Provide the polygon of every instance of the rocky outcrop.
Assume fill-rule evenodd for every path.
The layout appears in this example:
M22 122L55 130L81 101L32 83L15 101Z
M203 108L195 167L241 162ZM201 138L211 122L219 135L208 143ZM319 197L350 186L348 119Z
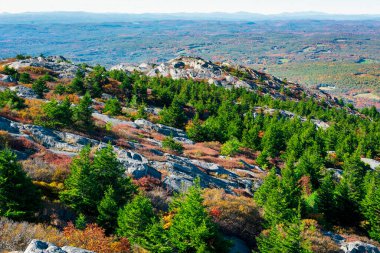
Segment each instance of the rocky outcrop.
M376 160L367 158L361 158L361 161L369 166L370 166L371 169L374 170L379 167L380 167L380 162Z
M16 93L19 97L26 98L36 98L38 97L36 93L30 88L20 85L12 87L9 88L9 89L16 92Z
M207 60L197 57L191 57L181 56L158 65L144 63L139 65L127 64L118 64L110 69L123 70L128 73L135 71L141 72L151 77L161 76L164 77L169 77L173 79L191 79L206 82L212 85L221 86L228 89L234 88L244 88L250 90L258 90L263 93L267 94L274 98L285 100L287 99L296 100L301 100L305 94L308 97L325 103L330 106L337 106L336 102L331 96L316 89L312 91L302 87L297 84L283 81L275 77L255 70L247 67L235 65L233 66L225 62L217 64ZM286 95L285 90L292 91Z
M151 162L152 166L158 170L162 171L166 171L166 175L162 183L169 189L175 191L181 191L191 186L196 178L200 179L201 188L219 188L224 190L229 193L233 193L233 189L239 188L245 190L249 193L251 193L254 179L250 178L243 178L232 172L227 170L221 166L212 163L208 163L183 157L173 155L169 154L165 154L166 160L165 162Z
M252 88L255 83L243 81L238 78L233 76L228 73L220 66L204 59L191 57L179 57L159 65L151 64L142 64L138 65L120 64L113 67L111 69L125 70L127 72L137 71L142 72L151 77L157 76L170 77L174 79L190 79L206 81L211 84L227 87L232 87L232 85L236 85L236 87L241 87Z
M193 184L195 178L200 178L202 187L215 188L220 188L225 190L231 194L237 188L245 190L249 193L261 183L257 181L256 173L263 173L260 169L245 163L246 170L240 169L239 175L217 164L202 161L163 153L159 151L153 152L158 156L163 156L163 161L151 161L135 151L142 146L137 143L135 145L131 143L131 150L126 150L117 146L113 146L119 160L123 164L126 173L136 179L147 176L162 180L163 184L169 189L175 191L179 191ZM51 152L62 155L73 156L77 155L85 145L95 146L99 148L105 147L107 140L101 141L93 139L76 134L50 129L40 126L28 124L24 124L0 117L0 130L5 130L15 138L23 137L34 143L42 146ZM140 119L133 122L121 120L97 113L92 115L98 119L114 125L122 124L126 124L132 127L144 129L148 131L154 131L167 136L173 135L176 140L192 145L192 141L188 139L186 133L182 130ZM151 141L154 146L161 146L161 142L151 139L145 139Z
M149 161L146 158L139 154L131 151L128 151L115 147L115 150L118 156L118 158L122 163L126 169L126 173L132 176L133 178L138 179L147 176L155 178L161 180L161 173L157 170L149 165Z
M345 253L380 253L380 249L372 244L366 243L359 241L350 242L346 242L346 238L345 238L338 234L333 233L333 232L328 231L323 233L326 236L330 237L336 244L340 246L340 249Z
M202 187L225 189L228 192L233 193L234 188L244 189L250 194L255 185L260 184L254 176L258 173L264 173L256 166L251 166L246 163L247 170L240 170L241 174L247 174L247 177L243 177L217 164L211 163L169 154L163 154L160 152L156 152L157 155L165 157L164 162L150 161L140 154L134 151L122 149L117 146L113 146L119 160L125 168L126 173L136 179L148 176L161 180L168 189L175 191L179 191L193 184L195 178L200 178ZM51 152L71 156L77 155L82 148L86 145L96 146L103 149L107 142L102 142L79 135L45 128L41 126L27 124L23 124L0 117L0 130L6 130L11 136L18 137L24 137L35 143L41 145ZM155 129L159 132L169 134L173 132L177 136L183 136L186 134L181 130L172 128L142 120L138 120L136 124L140 127L148 127ZM160 174L165 170L165 178Z
M132 127L135 128L139 128L139 125L131 121L121 120L116 118L110 117L107 115L99 113L98 114L97 112L92 114L92 117L96 119L104 122L107 123L111 124L113 126L123 125L127 125Z
M147 130L152 130L166 136L173 136L175 140L186 144L194 144L194 142L189 139L185 131L175 128L160 124L155 124L147 120L143 119L139 119L134 121L134 123L140 127Z
M15 80L12 76L0 74L0 82L9 83L13 83L17 82L16 79Z
M356 242L343 243L341 247L342 251L346 253L380 253L380 249L377 247L373 245L365 243L358 241L354 241Z
M72 63L68 61L68 60L61 56L50 56L48 57L38 57L21 60L10 63L9 66L17 70L24 67L30 67L28 66L37 67L41 67L53 71L57 74L59 78L74 78L75 75L79 67Z
M266 114L273 115L276 113L277 113L283 117L288 118L298 118L303 122L307 121L308 119L304 117L302 117L296 114L289 111L278 109L274 109L265 107L261 107L257 106L259 107L254 107L254 114L255 118L258 113L262 113ZM323 121L314 119L309 120L315 124L317 128L321 128L325 130L331 126L327 123Z
M51 243L46 242L39 240L32 240L30 244L28 246L24 253L94 253L94 252L83 249L67 246L61 248Z
M20 123L16 122L0 117L0 129L3 130L8 131L10 134L23 136L34 141L48 149L59 151L63 151L73 153L78 153L84 146L88 144L95 145L99 144L99 141L84 137L79 135L50 129L35 125L25 124Z
M50 129L39 126L19 123L0 117L0 130L4 130L8 132L13 136L18 137L24 137L43 146L54 153L58 153L73 156L79 153L82 148L86 145L98 146L100 148L104 147L105 143L75 134ZM148 165L148 160L139 154L124 150L114 146L115 151L118 155L118 159L122 162L126 169L126 173L131 175L136 178L140 178L144 176L150 176L156 178L161 179L161 173Z

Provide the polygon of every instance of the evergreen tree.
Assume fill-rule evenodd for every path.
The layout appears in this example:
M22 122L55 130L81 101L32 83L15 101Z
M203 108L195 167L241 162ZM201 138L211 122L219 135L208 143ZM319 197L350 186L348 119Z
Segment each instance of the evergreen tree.
M369 226L369 233L370 237L379 242L380 242L380 168L377 168L377 170L367 173L365 183L365 196L361 203L361 209L364 216Z
M262 139L262 144L263 152L265 151L268 155L268 156L273 158L277 156L282 148L282 140L283 140L281 131L280 131L275 122L275 121L272 120L270 124L266 130L264 135Z
M80 70L79 69L76 73L75 78L73 79L68 87L69 91L76 93L80 95L84 95L86 91L86 90L83 78L84 78L84 72Z
M137 243L144 240L146 233L147 229L151 226L155 217L154 214L152 205L150 200L141 194L136 196L132 201L124 206L119 212L117 221L118 225L117 233L119 236L126 237L132 242Z
M142 119L146 119L148 118L148 114L146 110L146 106L145 104L141 104L138 108L138 110L136 116L137 118Z
M161 118L160 122L163 124L174 127L179 128L183 128L187 120L187 118L184 112L184 105L183 103L178 100L180 99L175 98L169 108L164 108L160 113Z
M263 184L258 190L255 194L255 199L258 204L263 207L264 214L264 218L268 227L272 227L277 224L288 221L289 222L293 220L299 203L300 203L300 190L297 181L294 177L294 170L292 167L290 167L283 169L281 178L276 175L273 169L265 179Z
M196 142L200 142L205 141L208 139L205 137L204 128L203 128L199 118L199 114L197 113L193 119L186 127L186 131L190 139Z
M70 102L68 98L66 98L63 102L59 103L59 102L53 99L53 100L41 106L44 114L41 119L40 122L43 126L54 128L59 127L70 126L72 118L71 102Z
M105 68L99 65L98 65L94 67L92 72L88 74L88 75L85 80L85 83L86 89L90 94L93 97L101 97L103 90L103 86L109 81L107 77L107 72Z
M320 187L318 190L318 204L317 202L319 212L323 214L325 219L329 222L333 222L335 218L335 211L336 205L334 191L335 193L335 188L336 186L333 179L332 173L326 171L326 175L322 178Z
M82 214L79 214L79 215L75 221L75 227L78 229L83 230L85 229L87 225L86 216Z
M3 90L5 91L0 91L0 108L6 106L13 110L18 110L22 109L26 107L25 102L25 100L17 95L17 93L8 89Z
M107 147L97 150L91 160L90 156L90 148L86 147L81 151L79 157L75 158L71 164L70 169L71 171L69 176L65 181L65 190L59 193L61 200L79 213L88 214L98 216L98 208L103 199L101 210L106 216L106 205L111 205L111 198L109 188L113 189L112 199L116 202L118 209L131 199L136 190L129 177L125 177L123 167L117 159L112 147L110 144ZM104 197L106 193L108 196Z
M321 174L320 171L323 166L323 159L321 155L320 147L315 144L314 145L306 149L299 160L298 164L296 168L296 173L299 179L303 176L309 176L313 187L313 189L317 189L319 186L319 182L321 178Z
M91 173L90 146L85 146L80 152L78 157L74 158L70 165L70 173L69 177L65 181L65 189L60 194L60 199L69 206L75 210L79 213L88 213L88 209L97 205L93 203L92 194L92 187L98 187L94 184Z
M363 187L363 182L366 172L366 167L363 162L360 161L360 157L356 154L345 158L343 166L343 173L342 178L336 189L337 210L336 210L339 214L339 221L345 224L354 224L360 222L360 210L359 212L360 203L364 196Z
M19 80L21 83L28 84L32 82L32 80L29 73L24 73L26 72L22 73L21 72L19 79Z
M169 238L174 249L178 252L228 252L228 244L219 236L216 225L211 219L202 203L203 201L199 180L199 179L195 182L195 186L189 188L187 193L178 196L171 204L170 210L175 213L174 217L171 222L168 233L169 233Z
M269 166L269 159L268 161L269 155L267 150L263 150L259 155L256 160L256 161L261 167L266 168Z
M122 108L121 104L117 98L113 98L108 100L107 100L104 108L104 112L105 112L112 116L116 116L122 114Z
M89 93L86 93L84 97L80 100L79 105L76 106L73 110L73 122L87 130L92 129L93 127L92 114L93 110L92 105L92 101L91 97Z
M120 88L125 96L128 100L132 98L132 92L133 88L132 85L133 79L131 77L127 76L122 82L120 86Z
M242 138L242 142L244 146L250 148L254 150L258 150L260 147L260 140L261 142L259 135L260 131L260 127L259 125L255 125L247 129L246 128L243 132Z
M307 238L303 238L303 232L305 229L303 224L300 218L300 213L298 210L298 216L296 216L291 222L287 222L280 224L275 225L271 228L265 233L256 238L257 240L258 246L260 253L312 253L311 247L310 243Z
M107 232L112 232L116 227L117 220L118 204L115 199L115 192L112 187L113 186L109 186L109 187L105 193L103 198L100 202L97 208L99 214L97 220L99 225L106 229Z
M21 164L17 162L17 156L8 149L0 150L0 216L7 217L13 219L31 219L40 206L41 201L39 192L33 184L31 180L22 169Z
M44 93L49 91L48 87L46 85L46 81L41 78L40 78L33 82L32 87L33 91L37 94L38 98L42 98L44 97Z

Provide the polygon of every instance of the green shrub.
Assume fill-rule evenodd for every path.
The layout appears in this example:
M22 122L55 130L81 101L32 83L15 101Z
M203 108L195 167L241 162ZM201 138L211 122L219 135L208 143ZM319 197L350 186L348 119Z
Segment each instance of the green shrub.
M110 115L112 116L116 116L122 114L122 108L121 104L117 98L114 98L107 100L104 108L104 112L106 112Z
M23 60L31 58L31 56L21 54L17 54L19 55L16 55L16 59L19 60Z
M183 152L183 145L179 142L175 141L173 137L171 136L165 138L162 143L162 147L165 149L171 150L176 152L181 153Z
M20 82L26 84L31 83L32 81L31 77L30 77L29 73L21 73L19 79Z
M240 142L236 139L234 139L227 141L224 145L223 143L221 150L221 154L225 156L233 156L239 153L240 146L241 146Z
M44 93L49 91L48 87L46 85L46 81L44 79L40 78L33 83L32 88L35 93L36 93L39 98L43 98L44 94Z
M62 94L66 93L66 87L64 85L60 84L58 84L55 88L54 92L55 94L64 95Z
M17 96L16 92L6 89L5 91L1 92L0 93L0 107L8 106L11 108L9 109L14 109L18 110L24 108L25 108L25 101L24 99Z
M8 66L5 66L3 72L6 75L12 76L15 80L19 80L20 75L17 70Z

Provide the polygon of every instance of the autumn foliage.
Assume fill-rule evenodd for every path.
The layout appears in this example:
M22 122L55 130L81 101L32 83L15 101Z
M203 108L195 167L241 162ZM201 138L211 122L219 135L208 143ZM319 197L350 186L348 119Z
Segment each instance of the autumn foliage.
M72 223L68 223L70 224L65 228L63 233L70 245L77 247L82 248L93 251L99 253L126 253L130 252L130 244L127 238L122 238L119 240L113 236L105 236L105 230L100 227L96 224L89 224L84 230L80 230L76 228Z

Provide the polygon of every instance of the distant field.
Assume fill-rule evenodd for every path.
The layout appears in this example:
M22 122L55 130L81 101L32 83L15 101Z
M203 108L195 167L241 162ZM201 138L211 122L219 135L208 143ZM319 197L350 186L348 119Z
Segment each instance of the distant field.
M266 67L265 71L274 75L284 78L286 77L288 80L301 83L310 86L315 86L319 84L326 84L337 87L333 91L337 93L347 93L353 90L371 90L379 94L380 94L380 64L378 63L361 64L355 63L330 62L326 63L320 62L315 63L296 63L277 65L271 65ZM255 67L262 68L264 67L259 65Z
M110 66L122 62L138 63L145 62L159 63L181 55L197 56L214 61L230 61L237 64L248 65L287 79L311 86L321 84L335 85L336 89L329 91L334 94L350 96L355 92L369 92L380 95L380 21L301 21L268 21L246 22L240 21L166 20L164 21L144 21L134 22L51 24L47 22L37 24L31 23L25 24L0 24L0 58L12 57L19 53L33 55L62 55L73 61Z
M101 23L51 24L47 23L30 24L2 24L0 19L0 58L10 57L20 53L38 55L42 53L46 55L64 55L75 61L110 65L122 62L161 62L182 55L200 56L215 61L229 60L242 64L261 64L265 65L294 63L323 62L345 62L380 63L380 21L260 21L254 22L232 21L201 21L179 20Z

